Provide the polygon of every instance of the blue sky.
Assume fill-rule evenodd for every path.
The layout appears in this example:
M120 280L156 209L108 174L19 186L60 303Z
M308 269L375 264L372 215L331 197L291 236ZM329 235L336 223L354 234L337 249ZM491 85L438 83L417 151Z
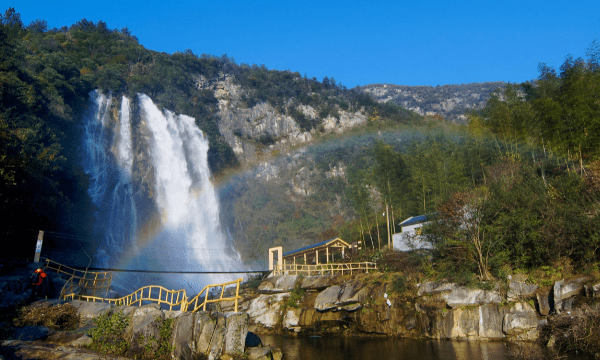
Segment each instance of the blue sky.
M584 57L586 50L594 39L600 40L600 1L579 0L575 2L555 1L486 1L270 1L153 1L18 0L5 0L3 9L14 7L26 25L39 18L47 21L50 28L70 25L84 18L94 21L104 20L110 29L128 27L146 48L169 53L190 49L197 54L229 55L239 63L266 65L269 69L292 70L320 80L326 75L349 87L377 83L405 85L437 85L492 81L522 82L537 77L537 65L542 61L556 68L560 67L567 54Z

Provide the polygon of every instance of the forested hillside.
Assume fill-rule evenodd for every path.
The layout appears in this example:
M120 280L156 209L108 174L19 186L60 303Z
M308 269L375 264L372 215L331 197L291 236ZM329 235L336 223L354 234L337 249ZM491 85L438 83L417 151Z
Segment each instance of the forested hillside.
M250 149L261 151L278 140L268 128L256 133L231 130L227 141L219 127L221 110L219 101L224 100L215 96L224 80L238 88L237 108L266 107L274 116L289 119L302 131L315 134L326 130L321 126L324 119L335 122L346 111L358 112L366 118L375 112L385 121L398 123L420 121L418 116L396 106L379 104L367 95L347 89L332 78L308 79L296 72L268 70L265 66L237 64L228 56L196 55L187 50L173 54L161 53L144 48L127 28L111 29L102 20L95 23L84 19L68 27L49 29L45 20L37 20L28 25L22 23L19 13L10 7L0 18L0 135L2 142L0 153L0 174L3 183L0 188L1 214L8 224L27 217L33 228L61 228L80 232L89 227L92 206L86 193L87 179L80 166L81 118L87 108L89 91L96 89L115 95L145 93L163 108L194 117L197 124L208 137L210 142L209 161L212 171L217 174L239 166L239 160L231 145L237 142L250 144ZM302 105L313 112L305 115Z

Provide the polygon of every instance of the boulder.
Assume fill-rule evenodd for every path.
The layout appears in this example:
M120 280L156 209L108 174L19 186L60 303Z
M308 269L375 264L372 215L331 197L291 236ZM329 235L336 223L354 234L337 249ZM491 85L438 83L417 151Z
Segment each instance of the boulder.
M217 319L215 328L210 344L210 348L208 354L208 360L214 360L218 359L221 355L223 349L223 345L225 340L226 326L226 319L224 315L220 313L217 313Z
M126 339L130 342L130 347L126 354L128 356L132 357L137 355L141 355L144 351L144 342L140 342L140 336L144 336L144 339L148 339L151 337L160 338L160 322L165 319L163 312L155 307L154 304L134 308L132 312L130 323L125 332Z
M268 295L260 295L250 303L250 306L247 312L250 317L253 321L261 324L267 327L272 327L277 324L279 317L280 303L286 298L290 296L289 292L280 294Z
M535 292L538 288L538 284L528 284L524 282L515 281L511 281L508 288L507 297L508 301L511 302L521 301L527 298L535 297Z
M258 288L259 292L264 294L283 293L292 291L298 284L300 279L301 279L301 275L280 275L268 278L260 284Z
M300 315L302 311L302 309L296 308L288 308L288 309L284 315L282 324L284 328L292 330L299 331L300 327L299 328Z
M83 331L77 331L75 332L58 332L51 335L45 340L46 343L71 346L84 347L90 345L92 342L92 338Z
M245 353L245 357L249 360L282 360L283 358L282 352L279 348L269 347L262 347L260 348L255 347L251 348L248 348Z
M212 336L217 322L216 318L211 316L208 312L198 312L194 314L193 339L194 337L193 348L193 353L206 355L209 349Z
M194 328L195 316L196 314L187 312L180 315L174 319L172 338L172 344L174 347L172 354L176 359L189 359L192 357L193 349Z
M511 308L509 312L504 315L502 330L504 334L516 340L534 340L538 337L537 329L539 321L538 316L534 309L528 303L516 303L514 307Z
M314 308L320 311L326 311L337 307L338 299L341 289L341 287L337 285L329 287L320 293L315 300Z
M244 353L245 343L249 325L249 316L245 313L232 313L227 315L226 321L224 353L236 357L241 357Z
M108 303L96 302L91 302L75 300L70 303L77 309L77 310L82 320L90 320L99 316L110 313L114 305Z
M582 293L584 285L584 283L590 280L590 278L586 276L580 276L567 281L564 280L555 282L553 290L554 302L554 309L558 314L563 308L564 302L568 299Z
M330 286L335 285L336 276L330 275L324 276L308 276L303 279L301 286L302 289L309 290L322 290Z
M366 297L366 291L364 283L360 281L356 280L351 280L351 281L344 283L341 288L339 293L338 300L336 304L341 306L351 304L358 303L362 303Z

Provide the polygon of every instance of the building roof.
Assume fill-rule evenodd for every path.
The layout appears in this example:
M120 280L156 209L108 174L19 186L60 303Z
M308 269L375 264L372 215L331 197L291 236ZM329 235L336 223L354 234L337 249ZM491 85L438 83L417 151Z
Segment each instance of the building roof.
M401 223L400 222L399 226L407 226L415 224L422 223L429 221L434 214L425 214L427 215L422 215L411 217L405 220Z
M283 257L308 250L315 248L322 247L326 246L327 245L336 241L341 241L346 247L350 247L350 245L346 243L346 242L339 238L334 238L332 239L326 240L321 242L310 245L297 249L287 252L283 254Z

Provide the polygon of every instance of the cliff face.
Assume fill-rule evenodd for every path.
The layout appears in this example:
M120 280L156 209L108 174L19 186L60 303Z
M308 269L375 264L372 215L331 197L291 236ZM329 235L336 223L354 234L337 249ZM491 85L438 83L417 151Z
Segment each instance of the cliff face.
M359 87L360 90L373 96L377 101L382 102L392 101L396 104L413 111L421 115L440 115L447 120L458 123L465 123L467 119L464 114L469 110L482 108L490 97L490 94L498 88L503 88L506 83L500 82L486 82L482 83L477 83L456 85L430 86L405 86L389 84L372 84Z
M549 316L576 316L586 309L586 303L600 295L600 284L585 276L557 282L550 288L540 288L536 285L518 281L510 281L506 284L498 284L490 290L468 288L445 282L431 282L418 284L418 291L398 292L387 279L387 274L375 273L350 276L314 276L286 275L270 277L259 285L257 296L245 298L240 307L250 316L251 330L264 333L279 332L313 333L380 334L403 337L466 340L498 340L529 341L536 340L541 334L540 330L548 324ZM549 299L553 299L553 306L547 306Z
M302 104L294 106L293 101L288 101L283 109L278 109L267 102L260 102L249 108L242 100L242 96L249 91L236 83L233 75L221 74L218 78L209 81L203 76L197 76L196 83L198 88L212 90L218 101L219 116L218 127L221 134L232 148L240 163L245 164L254 164L273 155L310 142L316 133L325 134L332 132L342 133L346 130L366 123L367 115L363 109L356 111L347 111L337 108L338 117L329 115L321 119L319 110L309 105ZM299 112L308 119L318 121L321 125L318 129L314 128L310 131L303 131L292 116L286 114L293 110Z

